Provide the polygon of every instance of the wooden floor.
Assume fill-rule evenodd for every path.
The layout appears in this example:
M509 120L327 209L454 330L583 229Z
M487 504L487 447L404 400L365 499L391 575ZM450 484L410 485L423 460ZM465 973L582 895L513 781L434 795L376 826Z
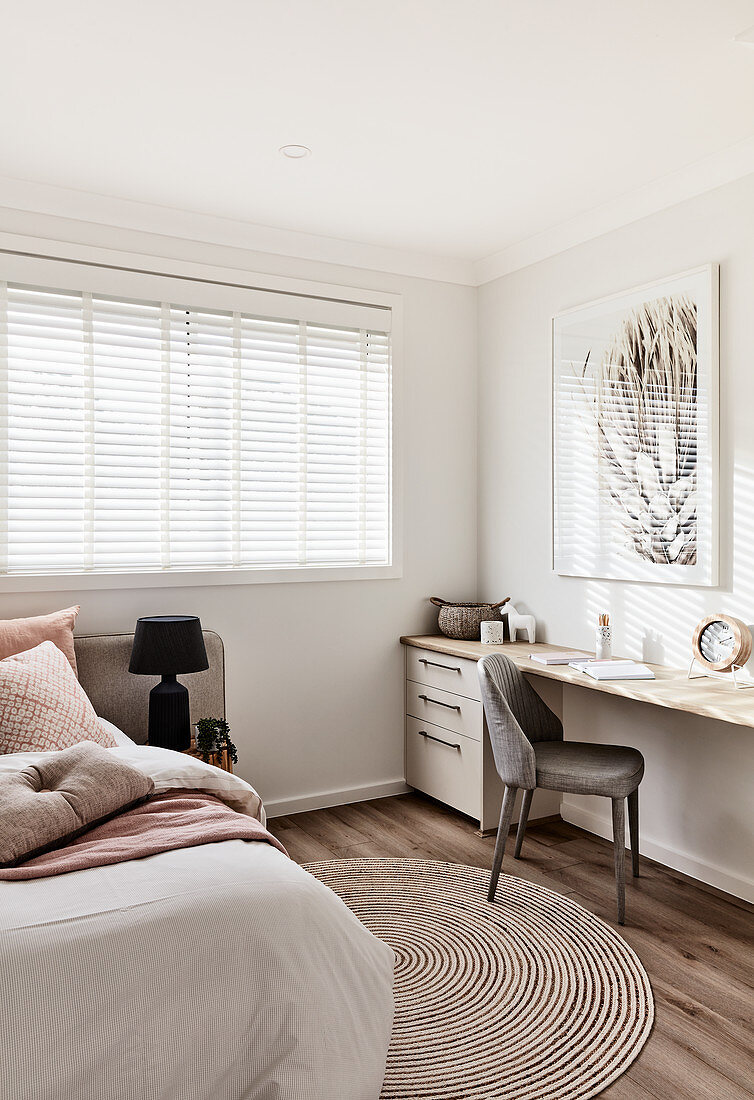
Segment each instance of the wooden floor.
M754 908L644 859L640 880L628 879L626 927L620 930L642 961L651 979L656 1005L655 1027L644 1049L627 1073L601 1095L612 1100L751 1100L754 1096ZM401 857L437 859L488 868L491 862L495 838L480 838L469 820L415 793L275 819L269 825L297 862L338 858ZM569 896L612 924L615 918L612 846L573 826L557 821L530 825L520 862L506 854L504 870Z

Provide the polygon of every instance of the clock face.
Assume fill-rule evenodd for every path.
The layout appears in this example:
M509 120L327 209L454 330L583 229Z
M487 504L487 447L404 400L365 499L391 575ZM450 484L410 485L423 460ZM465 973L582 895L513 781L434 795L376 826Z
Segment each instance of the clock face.
M737 646L737 640L730 625L726 621L717 620L712 622L703 629L699 637L699 648L704 659L711 664L717 664L729 661L732 657Z

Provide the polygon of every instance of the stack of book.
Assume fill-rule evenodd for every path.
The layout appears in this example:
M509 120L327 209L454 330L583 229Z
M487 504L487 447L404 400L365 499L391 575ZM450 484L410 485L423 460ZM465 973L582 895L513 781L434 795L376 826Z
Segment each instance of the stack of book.
M578 651L555 651L542 651L529 654L531 660L542 665L567 665L597 680L648 679L655 679L654 673L647 665L627 659L612 658L605 660L598 660Z
M581 651L569 651L565 650L557 651L553 650L528 654L531 660L544 665L567 665L576 660L585 661L589 659L589 655Z
M577 660L569 662L569 666L597 680L651 679L655 679L654 673L647 665L626 659L614 659L604 660L589 659L585 660Z

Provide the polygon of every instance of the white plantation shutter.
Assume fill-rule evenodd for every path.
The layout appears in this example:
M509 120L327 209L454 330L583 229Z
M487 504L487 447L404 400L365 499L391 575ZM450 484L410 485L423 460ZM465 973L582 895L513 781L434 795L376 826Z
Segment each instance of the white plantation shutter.
M141 301L78 290L55 290L5 282L0 285L0 571L6 574L95 573L226 568L388 565L391 560L391 382L389 310L381 310L380 327L327 323L328 302L318 301L291 319L283 311L302 300L267 291L263 303L278 305L281 320L235 309L199 308L174 301Z

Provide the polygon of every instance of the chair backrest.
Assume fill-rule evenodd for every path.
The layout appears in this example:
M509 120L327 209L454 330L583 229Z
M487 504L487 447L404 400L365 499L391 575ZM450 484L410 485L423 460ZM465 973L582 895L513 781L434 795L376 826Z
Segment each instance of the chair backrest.
M485 714L497 770L501 779L506 785L532 789L536 786L535 758L531 742L563 740L563 730L561 722L534 690L514 663L502 654L495 653L478 660L478 671Z

